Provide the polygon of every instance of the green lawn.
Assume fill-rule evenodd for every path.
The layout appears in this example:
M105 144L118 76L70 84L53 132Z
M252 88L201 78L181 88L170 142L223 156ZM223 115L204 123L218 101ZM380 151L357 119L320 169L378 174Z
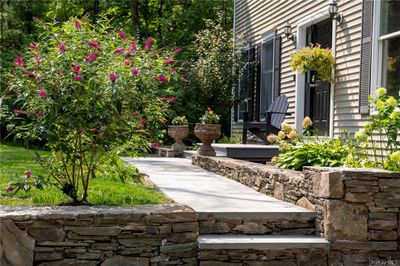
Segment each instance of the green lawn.
M32 158L30 152L21 147L4 143L0 145L0 205L60 205L68 203L71 200L55 187L46 188L43 190L33 189L28 192L20 191L16 194L5 191L10 183L10 178L17 174L22 177L28 169L34 177L36 173L43 173L44 171ZM105 205L124 206L144 204L155 204L164 203L167 201L163 194L141 184L132 182L124 182L104 176L99 176L92 180L89 186L89 203L95 205ZM42 154L46 151L38 151Z

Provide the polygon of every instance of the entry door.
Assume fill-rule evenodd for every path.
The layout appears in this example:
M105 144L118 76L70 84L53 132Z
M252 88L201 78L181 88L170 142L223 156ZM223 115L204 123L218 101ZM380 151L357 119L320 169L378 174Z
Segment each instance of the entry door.
M313 122L313 128L316 134L324 136L328 136L329 134L330 100L330 83L328 82L321 81L315 71L310 71L306 73L305 96L305 115L310 117ZM332 40L332 21L329 19L313 25L307 28L307 45L314 44L320 44L322 48L331 48Z

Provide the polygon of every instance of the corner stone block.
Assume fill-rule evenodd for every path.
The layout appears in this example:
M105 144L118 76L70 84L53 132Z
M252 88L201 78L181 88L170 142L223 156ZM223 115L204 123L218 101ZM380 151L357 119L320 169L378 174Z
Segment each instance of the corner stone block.
M356 204L350 204L340 200L329 200L325 202L324 209L325 216L324 219L324 230L325 238L330 241L343 240L349 240L368 241L368 214L367 209L364 205Z
M35 240L32 238L25 232L16 227L14 223L9 219L4 219L0 221L0 265L5 266L16 266L33 265L34 255Z
M318 175L313 175L312 179L313 185L313 191L315 196L317 197L337 199L344 197L344 186L342 174L339 172L322 172Z

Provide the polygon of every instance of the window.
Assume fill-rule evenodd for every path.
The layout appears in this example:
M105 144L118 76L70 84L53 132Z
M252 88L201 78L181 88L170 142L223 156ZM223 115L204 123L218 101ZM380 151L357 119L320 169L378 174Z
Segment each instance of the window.
M243 113L249 111L249 105L248 101L249 101L248 97L250 96L249 90L251 76L250 78L250 47L247 47L242 53L242 57L241 59L244 64L242 70L241 68L240 76L240 80L238 86L238 88L236 94L239 98L240 102L236 108L237 108L237 112L238 120L241 121L243 120Z
M263 114L268 110L268 108L272 101L273 89L273 80L274 68L273 64L274 60L273 37L263 42L262 46L261 55L261 75L260 98L260 113Z
M399 21L400 13L400 1L396 0L383 0L381 1L376 1L376 11L375 13L376 17L375 32L376 30L375 39L375 50L377 63L372 65L378 67L377 71L372 71L373 75L377 75L376 80L373 84L377 87L386 87L388 95L394 96L396 98L400 98L400 25Z

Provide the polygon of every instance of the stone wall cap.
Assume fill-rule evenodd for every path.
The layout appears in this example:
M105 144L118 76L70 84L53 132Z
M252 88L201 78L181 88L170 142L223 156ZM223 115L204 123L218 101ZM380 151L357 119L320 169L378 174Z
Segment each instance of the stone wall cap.
M363 174L378 175L384 174L385 177L393 177L400 178L400 174L399 172L395 172L382 169L372 168L356 168L336 167L327 167L309 166L305 166L304 165L303 170L307 170L323 172L341 172L345 174L350 174L354 173L358 174L363 173Z
M133 214L154 214L152 213L161 214L176 213L185 212L194 213L193 209L185 205L175 204L161 204L157 205L142 205L121 207L115 206L10 206L0 205L0 218L26 216L36 216L36 217L52 215L73 217L80 216L110 215Z

